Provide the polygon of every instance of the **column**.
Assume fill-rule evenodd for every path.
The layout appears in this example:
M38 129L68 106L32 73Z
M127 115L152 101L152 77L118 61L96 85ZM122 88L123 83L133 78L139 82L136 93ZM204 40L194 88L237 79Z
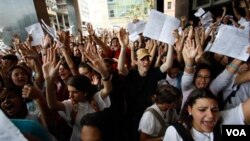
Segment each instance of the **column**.
M65 30L66 29L65 20L65 15L62 15L62 19L63 29Z

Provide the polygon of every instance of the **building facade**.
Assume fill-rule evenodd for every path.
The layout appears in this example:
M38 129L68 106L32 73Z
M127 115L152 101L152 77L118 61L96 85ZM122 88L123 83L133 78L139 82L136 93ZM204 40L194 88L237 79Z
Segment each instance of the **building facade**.
M119 26L117 27L123 26L123 27L127 25L127 23L132 22L134 18L135 19L145 20L148 16L150 12L151 9L156 8L156 1L154 0L108 0L108 10L110 26Z
M157 9L157 2L161 2L164 7L164 9L160 11L168 15L175 16L175 8L176 0L162 0L164 1L158 0L77 0L78 4L80 19L82 28L86 28L86 24L89 22L96 28L114 28L125 27L129 23L133 21L133 19L147 20L151 9ZM49 14L50 20L51 25L57 29L69 29L69 21L70 17L67 8L67 0L46 0L47 8Z
M67 8L67 4L66 0L46 0L47 9L49 16L50 21L50 25L56 29L68 29L69 27L68 12Z
M175 15L175 0L164 0L164 13L166 14L174 17Z

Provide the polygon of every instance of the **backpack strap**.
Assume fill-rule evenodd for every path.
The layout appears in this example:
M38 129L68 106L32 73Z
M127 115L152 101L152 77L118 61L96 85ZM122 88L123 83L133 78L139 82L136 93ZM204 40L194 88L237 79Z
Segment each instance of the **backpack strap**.
M190 134L188 134L188 132L186 128L180 123L177 122L171 125L176 129L176 130L181 137L182 137L183 141L194 141L194 140Z
M156 119L160 122L161 128L160 132L159 132L158 136L163 136L165 133L167 127L164 120L160 114L154 109L150 107L146 109L145 112L149 111L150 112L153 114Z
M214 135L214 141L221 141L222 139L221 130L221 126L218 124L217 124L214 129L214 133L213 131Z
M194 141L194 140L190 134L188 134L187 129L180 123L177 122L171 125L176 129L176 130L181 137L182 137L183 141ZM215 128L213 134L214 132L214 141L221 141L221 129L219 125L218 124Z
M231 98L234 97L235 97L236 93L240 87L240 85L237 85L237 86L236 90L233 90L223 102L222 101L221 108L225 109L224 108L224 107L228 102L231 103Z

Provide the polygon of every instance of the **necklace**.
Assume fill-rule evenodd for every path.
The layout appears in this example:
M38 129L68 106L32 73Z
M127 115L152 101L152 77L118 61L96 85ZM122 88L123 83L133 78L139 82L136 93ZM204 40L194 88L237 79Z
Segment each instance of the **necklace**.
M209 134L205 133L200 133L205 136L210 140L210 134L208 133Z

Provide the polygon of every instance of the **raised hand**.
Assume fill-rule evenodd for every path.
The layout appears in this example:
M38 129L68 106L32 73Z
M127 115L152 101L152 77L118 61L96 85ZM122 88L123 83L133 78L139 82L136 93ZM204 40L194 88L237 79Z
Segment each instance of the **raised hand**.
M65 47L65 48L67 51L70 50L70 44L69 46L70 40L70 36L68 31L66 32L61 30L60 29L57 33L59 39L60 40L56 42L56 46L60 48L61 47Z
M181 22L182 20L183 22L187 20L186 16L182 16L181 18Z
M87 26L87 30L90 35L94 35L95 33L93 27L91 23L88 23Z
M22 90L22 97L25 98L36 99L40 98L41 94L42 96L41 91L38 87L32 86L28 84L27 84L25 85L24 86Z
M43 39L42 42L42 47L45 48L49 47L52 43L52 38L47 34L46 34Z
M86 51L88 52L84 52L85 56L90 60L91 64L89 64L92 68L102 75L102 78L107 78L109 75L109 73L104 61L100 55L99 56L98 52L96 52Z
M59 65L61 61L57 62L56 57L56 48L48 48L47 50L46 48L46 53L47 51L45 58L44 57L44 62L42 66L43 73L45 80L48 79L52 79L54 78L59 67Z
M100 83L100 79L97 74L94 74L92 77L92 81L90 82L94 85L98 85Z
M176 29L172 31L172 34L175 39L175 43L177 43L179 41L180 37L178 31L178 29Z
M39 56L39 54L35 48L31 46L31 44L26 42L26 43L19 44L19 50L21 53L23 58L24 56L24 58L27 57L38 58Z
M18 34L14 34L12 39L12 43L15 45L19 44L20 42L21 44L21 40L19 35Z
M188 35L187 39L190 40L194 38L193 32L194 34L193 26L190 26L189 29Z
M187 27L185 30L184 28L184 31L182 33L181 38L177 41L175 47L174 45L174 49L175 49L177 53L182 52L182 51L184 44L185 41L188 35L188 31L189 31Z
M187 40L185 44L184 43L184 48L183 52L187 58L188 59L194 59L196 56L198 52L198 48L195 46L195 42L193 38L192 40Z
M153 49L154 45L154 41L151 39L147 41L146 44L146 49L148 49L148 52L152 52L150 51Z
M118 38L120 43L122 47L127 47L129 43L129 39L125 29L123 28L121 28L118 33Z

